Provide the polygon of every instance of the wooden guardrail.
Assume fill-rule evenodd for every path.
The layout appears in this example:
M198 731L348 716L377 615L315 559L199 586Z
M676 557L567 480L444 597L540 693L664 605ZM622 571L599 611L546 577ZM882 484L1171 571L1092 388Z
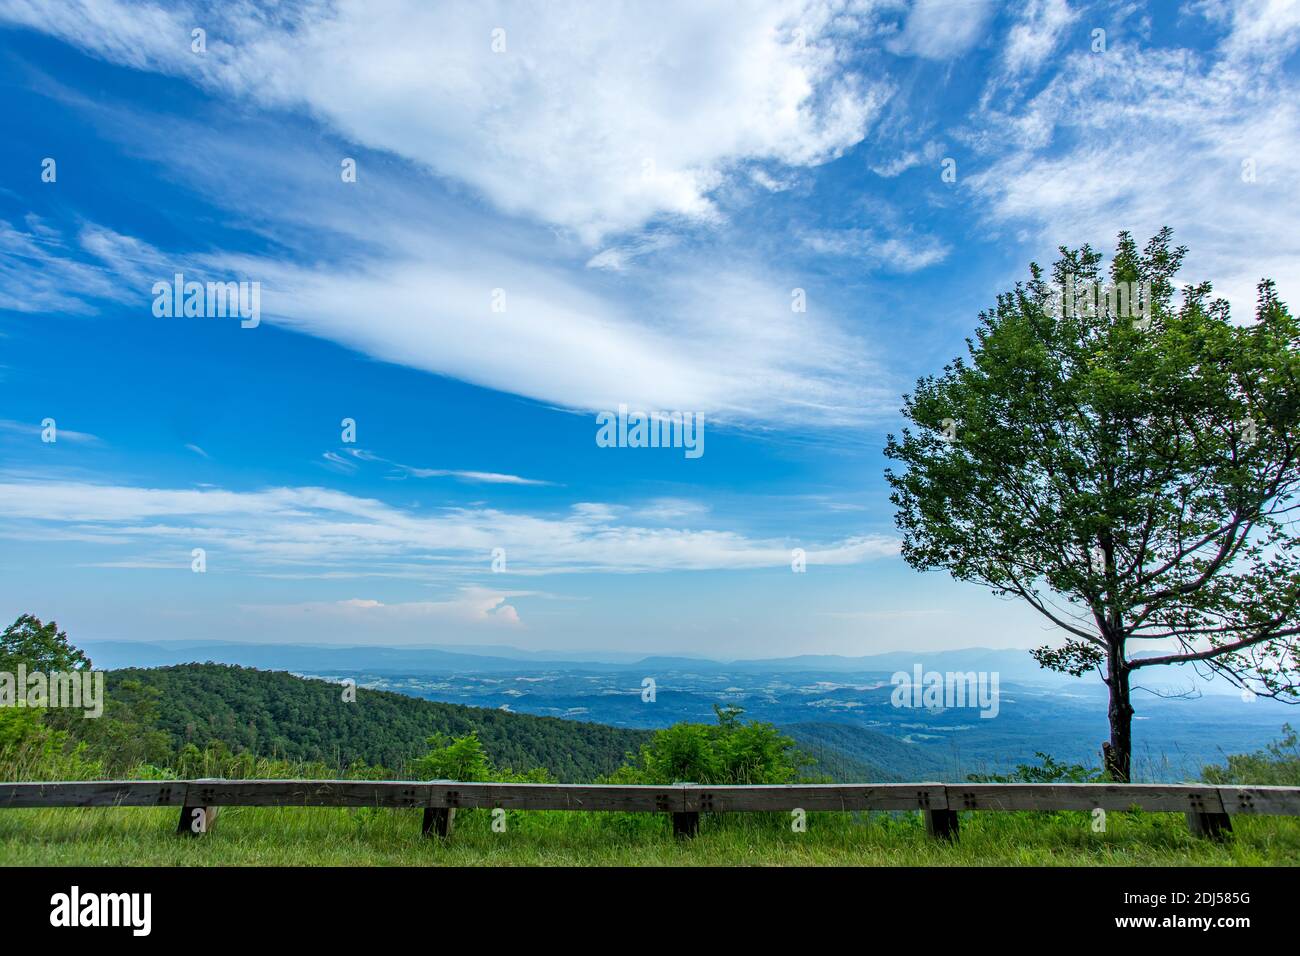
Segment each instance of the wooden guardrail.
M379 807L423 810L423 834L450 837L457 808L670 813L678 836L697 833L700 813L784 811L921 811L932 836L956 840L959 811L1044 811L1079 810L1183 812L1194 834L1215 838L1230 830L1232 815L1300 815L1300 787L1139 784L987 784L983 783L819 784L717 786L682 783L663 786L461 782L444 781L268 780L201 779L165 781L0 782L0 808L52 807L180 806L178 833L198 835L208 831L219 806Z

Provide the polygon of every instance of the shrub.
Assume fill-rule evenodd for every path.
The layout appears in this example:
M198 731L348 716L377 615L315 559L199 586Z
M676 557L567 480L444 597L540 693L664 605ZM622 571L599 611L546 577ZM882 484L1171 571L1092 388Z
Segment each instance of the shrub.
M537 768L526 773L516 773L508 767L498 769L492 763L475 731L463 736L450 737L438 732L426 739L431 749L425 756L412 760L407 770L413 779L495 782L550 782L552 778L546 768Z
M684 781L714 785L737 784L775 784L793 782L801 769L811 761L795 748L795 742L769 723L741 721L743 709L735 707L715 707L718 724L680 723L656 732L635 757L629 754L629 762L608 779L615 783L669 784Z
M85 745L73 742L66 731L51 728L44 723L42 708L0 708L0 779L15 781L67 780L92 779L103 776L104 770L102 762L90 758Z

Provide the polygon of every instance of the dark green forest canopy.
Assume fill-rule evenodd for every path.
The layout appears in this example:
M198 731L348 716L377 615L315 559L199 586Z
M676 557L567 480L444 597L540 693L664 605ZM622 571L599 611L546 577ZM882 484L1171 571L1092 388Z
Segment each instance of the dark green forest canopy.
M344 703L341 685L277 672L209 663L146 669L121 669L107 673L107 692L110 699L126 680L134 680L158 691L158 723L178 748L191 742L201 749L220 739L233 751L305 761L320 760L343 768L358 760L400 771L409 759L427 752L427 738L436 733L456 737L476 731L494 765L522 772L544 766L560 781L591 781L620 767L627 752L636 751L650 736L644 731L423 700L391 692L358 689L355 703Z

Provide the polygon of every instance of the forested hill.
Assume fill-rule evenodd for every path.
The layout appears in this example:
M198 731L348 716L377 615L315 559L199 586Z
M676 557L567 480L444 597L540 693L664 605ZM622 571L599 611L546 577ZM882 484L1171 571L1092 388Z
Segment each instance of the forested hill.
M107 673L107 693L111 696L124 680L135 680L158 691L158 726L170 734L178 747L191 742L203 750L211 740L222 740L233 750L297 760L319 760L344 767L356 760L400 771L408 758L427 752L426 738L436 732L461 736L475 730L495 765L521 772L544 766L560 781L590 781L619 767L628 751L636 751L650 736L644 731L423 700L396 693L358 689L355 703L343 702L341 685L279 672L208 663L188 664L152 669L119 669Z

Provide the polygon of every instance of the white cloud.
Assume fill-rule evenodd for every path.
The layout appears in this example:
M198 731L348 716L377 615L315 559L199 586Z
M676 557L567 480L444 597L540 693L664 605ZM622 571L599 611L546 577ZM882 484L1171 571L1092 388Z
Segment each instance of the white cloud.
M121 286L114 274L105 268L73 258L67 244L39 223L30 224L30 231L17 228L8 222L0 220L0 308L23 313L59 312L78 314L94 313L95 307L86 301L86 296L109 299L120 294Z
M0 535L23 538L38 530L43 541L61 539L139 549L140 554L113 562L118 567L166 565L188 571L192 547L206 548L209 572L285 573L300 569L314 576L387 576L431 580L445 575L487 573L493 548L505 548L509 572L523 575L585 571L633 572L773 568L789 566L792 546L804 547L809 564L852 564L897 554L898 541L882 535L859 535L825 543L752 538L738 531L654 527L622 521L623 508L587 503L558 514L531 515L486 508L446 508L428 515L400 509L379 501L314 487L277 488L254 492L129 487L70 481L19 480L0 482Z
M622 139L622 124L642 124L677 149L708 154L709 175L751 180L754 169L818 161L831 147L806 114L827 118L822 83L806 105L767 96L753 84L789 83L812 71L836 89L859 82L828 59L855 32L835 5L800 18L793 2L763 7L739 29L709 21L732 13L663 12L657 25L619 31L619 17L583 17L581 30L560 31L561 13L535 24L531 14L504 11L511 61L492 56L488 40L455 23L429 46L418 28L440 14L420 9L397 35L359 27L334 73L383 69L383 76L358 77L329 102L412 143L388 147L418 160L415 166L363 151L357 188L340 185L336 158L321 162L321 138L271 114L240 110L199 118L144 113L72 92L51 79L43 87L133 154L154 162L228 211L230 227L261 237L268 258L201 249L162 249L91 223L69 242L29 230L9 229L8 240L30 251L6 287L23 309L94 312L112 301L147 314L151 284L178 271L202 280L238 278L261 282L263 322L328 339L366 355L572 410L595 412L619 406L703 412L711 423L785 427L849 426L894 412L899 384L889 379L824 298L792 322L789 290L805 282L724 245L686 251L680 216L639 228L640 212L625 221L630 230L594 248L573 238L594 205L559 231L503 216L456 188L444 189L421 167L445 158L466 163L469 175L509 169L510 189L536 189L538 203L608 204L615 219L626 200L587 161L605 163L628 144L597 149L583 131L554 124L556 110L613 126L593 140ZM288 83L301 67L281 47L284 10L270 12L265 36L217 11L207 16L208 55L189 52L190 13L149 13L143 31L113 2L53 10L0 0L4 13L114 60L195 77L209 88L313 109L315 92ZM502 69L526 78L490 106L491 124L461 112L487 107L477 99L443 102L409 86L484 78L490 90ZM356 11L347 3L326 21L312 7L294 27L294 57L327 48ZM520 113L519 124L548 139L517 152L495 125ZM726 50L699 49L676 34L691 22ZM532 165L572 163L572 181L550 181ZM796 23L806 28L805 48L786 51ZM434 135L465 140L445 150L425 142ZM505 290L506 311L491 310L492 290ZM440 58L437 51L463 40L469 46ZM683 72L683 57L712 80ZM751 60L752 46L781 48ZM715 136L743 147L710 146ZM273 134L277 150L259 148ZM327 457L322 467L346 470Z
M527 596L532 592L500 592L482 588L468 587L459 590L454 597L443 601L415 601L386 603L373 599L356 598L332 602L303 602L294 604L244 605L240 609L268 622L325 629L327 639L340 629L346 633L373 633L377 628L390 635L414 627L438 625L481 625L516 628L522 624L517 608L508 602L512 597Z
M709 513L709 507L705 503L679 498L660 498L651 501L636 511L637 517L642 520L665 522L678 521L686 519L699 519Z
M1063 33L1078 17L1078 11L1072 10L1066 0L1030 0L1020 12L1020 17L1009 32L1003 52L1003 65L1008 72L1015 74L1036 70L1055 49Z
M587 263L587 268L600 269L618 272L625 271L634 260L677 245L679 240L675 234L665 231L642 233L628 240L606 247L591 257Z
M94 312L102 298L134 307L150 322L222 321L154 318L150 285L179 271L199 280L239 278L261 282L263 322L326 338L377 358L570 409L593 411L630 407L700 412L726 423L846 425L892 409L896 390L867 359L862 341L839 330L821 309L790 322L790 287L743 271L734 262L728 272L691 266L657 279L634 304L625 305L585 289L567 277L488 248L455 249L459 236L393 235L393 256L377 256L346 271L244 256L164 252L132 238L96 227L84 230L104 257L129 251L123 276L81 263L63 243L10 228L0 239L30 250L20 274L25 285L58 291L41 299L49 309ZM512 478L463 472L447 476L482 482ZM493 311L493 289L504 290L505 311Z
M546 486L554 483L546 481L526 478L510 474L477 471L427 468L407 465L391 461L361 449L348 449L350 455L359 460L390 465L399 475L417 478L429 478L448 477L471 483L500 484L527 486ZM327 460L336 461L338 456L330 460L327 454Z
M949 59L965 52L979 41L993 8L990 0L915 0L908 14L902 32L887 44L893 53L938 60Z
M695 270L663 278L634 307L603 299L568 281L516 261L483 259L461 266L431 258L374 263L362 272L324 272L246 259L227 259L228 268L242 275L261 276L263 320L332 340L372 356L567 408L591 411L615 409L623 402L634 408L694 411L728 422L848 424L893 406L894 390L867 362L861 342L837 329L821 312L795 324L790 318L790 287L740 271L701 273ZM506 310L492 309L492 289L504 290Z
M0 419L0 431L25 437L35 441L39 441L44 430L43 426L38 422L30 423L6 419ZM101 444L101 439L93 434L64 428L58 425L56 420L54 438L58 441L93 444Z
M1229 33L1223 45L1224 52L1235 58L1278 58L1284 56L1300 44L1300 5L1293 0L1207 0L1207 2L1188 4L1191 10L1200 13L1213 22L1227 26Z
M1174 228L1176 241L1190 246L1183 274L1190 280L1210 279L1240 317L1252 315L1256 282L1265 276L1277 279L1283 298L1300 298L1300 236L1293 226L1300 214L1300 195L1292 181L1293 158L1300 150L1300 90L1292 78L1269 68L1285 49L1294 49L1300 35L1279 27L1260 39L1253 27L1235 28L1206 56L1179 49L1146 49L1113 43L1105 54L1076 53L1065 59L1059 72L1039 94L1001 114L991 112L977 120L972 141L991 153L990 164L965 182L986 204L990 221L1030 226L1042 247L1103 245L1128 228L1140 243L1165 224ZM1254 182L1244 181L1245 164L1253 165Z
M951 250L947 244L935 237L906 234L886 235L872 229L852 228L848 229L809 231L800 236L805 246L819 254L851 257L901 273L914 272L944 260Z
M53 34L113 62L185 76L209 88L273 107L308 110L354 141L402 156L471 185L504 210L572 229L590 243L666 215L706 221L719 215L709 195L745 159L799 167L823 163L860 141L889 91L841 68L841 21L851 18L851 3L789 0L716 5L685 1L610 6L595 13L586 4L428 3L413 0L376 4L357 1L256 10L243 4L204 11L92 0L55 5L11 0L0 6L2 18ZM190 52L190 29L207 23L207 53ZM504 29L505 52L492 51L493 29Z
M870 167L872 171L883 178L893 178L912 168L927 162L934 163L940 158L943 150L942 144L936 141L929 141L921 148L908 150L888 162L880 163Z

